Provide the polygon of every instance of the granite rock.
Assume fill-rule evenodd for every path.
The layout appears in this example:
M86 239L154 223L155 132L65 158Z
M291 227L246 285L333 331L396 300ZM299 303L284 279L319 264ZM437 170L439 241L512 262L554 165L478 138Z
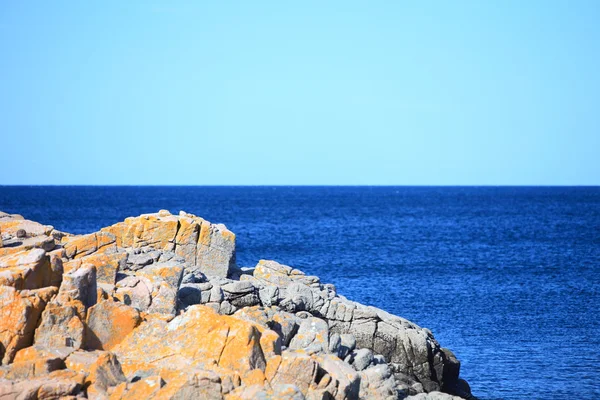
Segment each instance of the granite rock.
M379 309L355 303L338 294L334 285L322 283L319 278L278 262L262 260L253 268L235 267L235 235L222 226L184 212L175 215L163 210L129 219L88 235L71 235L17 216L0 212L0 385L0 398L73 398L128 399L146 398L283 399L439 399L472 398L468 384L460 378L460 362L450 350L440 347L430 331Z

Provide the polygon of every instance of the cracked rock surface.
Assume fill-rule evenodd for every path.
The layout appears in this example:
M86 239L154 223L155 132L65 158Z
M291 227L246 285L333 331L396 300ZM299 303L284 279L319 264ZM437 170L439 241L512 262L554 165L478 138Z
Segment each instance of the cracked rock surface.
M338 294L334 285L322 283L319 278L274 261L260 260L254 268L238 268L235 263L235 235L223 225L215 224L183 211L176 216L163 209L155 214L143 214L86 235L71 235L16 215L0 213L0 399L96 398L101 399L178 398L237 399L473 399L468 384L460 378L460 363L451 351L440 346L430 331L404 319L376 308L354 302Z

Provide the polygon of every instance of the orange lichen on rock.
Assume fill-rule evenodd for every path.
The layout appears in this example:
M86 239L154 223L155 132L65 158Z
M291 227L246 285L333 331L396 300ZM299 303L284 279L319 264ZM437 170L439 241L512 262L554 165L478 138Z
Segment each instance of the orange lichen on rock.
M115 236L107 232L100 232L78 236L71 236L64 238L62 243L65 250L66 257L70 259L75 259L87 256L93 253L99 252L100 253L116 249L116 240Z
M64 263L64 272L66 273L74 271L80 268L84 263L96 266L97 282L114 285L116 280L116 276L119 269L127 259L127 253L123 251L119 252L111 253L95 253L68 261Z
M47 375L53 371L59 370L64 368L64 359L74 350L71 348L63 347L53 348L49 348L41 346L32 346L19 350L16 354L14 359L8 370L0 370L0 377L13 380L20 379L29 379L35 377Z
M179 223L177 217L170 215L145 214L138 217L125 219L125 221L102 229L101 231L115 235L117 246L122 247L131 247L135 248L139 247L150 246L156 249L172 251L174 248L175 237L177 233Z
M35 329L40 316L46 305L58 290L55 286L41 289L17 291L13 287L5 286L0 286L0 358L2 364L11 363L17 351L32 344Z
M144 214L138 217L130 217L124 221L102 229L101 232L115 236L117 247L130 248L152 247L157 250L166 251L172 251L183 258L191 271L200 271L208 275L226 277L235 263L235 235L222 224L214 224L188 213L182 212L177 216L171 214L165 210L161 210L158 214Z
M265 375L263 370L259 369L253 369L242 376L242 381L243 385L249 386L254 385L258 385L263 386L265 382Z
M155 398L159 398L158 394L160 390L165 384L165 382L160 375L153 375L130 383L124 382L115 387L109 398L111 400L137 400Z
M110 300L104 300L89 309L87 314L85 340L85 348L91 350L109 350L118 344L131 332L138 326L141 320L139 311L132 307L119 302L115 302Z
M88 375L86 379L87 392L89 397L103 397L107 395L107 390L112 387L116 386L127 381L122 371L120 363L114 354L109 352L98 352L98 356L95 361L91 364L88 370Z
M24 230L28 236L40 236L44 235L49 236L54 228L49 225L43 225L34 221L24 219L23 216L16 214L12 215L0 212L0 231L4 234L12 236L16 236L19 230Z
M186 312L169 322L154 320L143 323L117 346L113 350L121 360L126 376L140 369L146 370L198 368L209 369L223 368L238 371L242 373L256 368L264 370L266 364L260 345L260 332L254 324L232 317L219 315L208 307L198 305L189 307Z
M43 249L35 248L37 249L23 250L0 258L0 286L12 286L19 290L26 289L36 289L48 286L56 280L51 265L50 259Z

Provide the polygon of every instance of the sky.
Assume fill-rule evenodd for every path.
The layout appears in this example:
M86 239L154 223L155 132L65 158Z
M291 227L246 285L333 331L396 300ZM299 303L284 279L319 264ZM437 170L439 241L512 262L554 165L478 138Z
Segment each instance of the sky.
M600 185L600 1L296 1L129 1L30 1L0 2L0 184L176 185Z

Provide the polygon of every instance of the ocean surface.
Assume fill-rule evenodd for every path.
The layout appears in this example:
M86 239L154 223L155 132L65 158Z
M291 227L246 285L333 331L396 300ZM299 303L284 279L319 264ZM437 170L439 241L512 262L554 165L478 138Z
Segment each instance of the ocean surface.
M73 233L88 233L131 216L167 209L174 213L183 210L226 225L237 234L237 259L240 266L254 266L259 259L273 259L303 270L337 286L339 292L352 300L376 306L430 328L442 346L451 348L462 362L461 374L470 384L474 394L483 399L600 399L600 187L566 187L66 187L0 187L0 209Z

